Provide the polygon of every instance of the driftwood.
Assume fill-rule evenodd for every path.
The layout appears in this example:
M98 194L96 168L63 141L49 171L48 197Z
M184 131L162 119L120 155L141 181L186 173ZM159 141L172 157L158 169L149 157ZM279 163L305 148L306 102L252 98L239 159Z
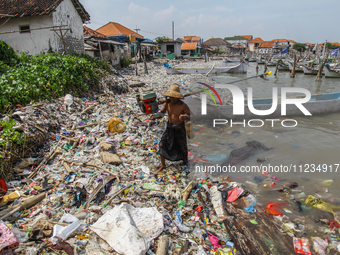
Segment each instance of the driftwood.
M130 84L129 87L131 88L138 87L142 87L146 85L144 82L140 82L138 83Z
M5 214L2 214L0 218L0 220L3 220L15 213L15 212L23 210L29 208L43 200L47 194L44 192L40 194L31 198L26 200L27 201L23 202L12 208L11 209L13 210L11 210Z
M96 106L100 103L97 102L92 105L84 109L81 113L81 115L85 114L86 112L94 108L96 107L94 106Z
M119 195L123 192L125 192L123 191L133 186L131 185L129 185L127 186L126 187L121 189L112 195L106 202L106 204L110 203L115 197Z
M98 185L94 191L93 191L91 195L88 199L85 205L84 209L87 210L90 205L91 201L96 197L99 192L104 186L104 182L102 182L102 183ZM116 177L110 176L107 179L106 177L106 181L109 182Z
M184 191L183 195L182 200L185 201L187 200L189 196L191 191L195 185L194 181L191 181L187 186Z
M100 123L95 122L90 124L89 124L77 127L77 129L82 129L86 127L90 127L98 124Z
M28 179L30 179L34 177L40 170L42 166L55 156L55 154L60 145L61 141L60 139L59 141L55 147L54 147L50 153L51 154L46 155L39 165L38 166L28 177Z
M168 251L169 241L169 237L166 235L164 235L159 238L158 247L156 254L157 255L167 255Z
M225 206L228 215L223 222L231 237L231 238L240 254L249 255L257 255L270 254L275 255L294 254L293 239L288 235L282 235L282 229L276 225L272 219L268 217L265 213L257 209L256 214L247 213L242 209L245 205L242 198L236 203L229 203ZM253 225L249 220L256 220L257 225Z
M63 166L64 166L68 173L71 173L75 171L72 171L68 164L65 162L63 162Z

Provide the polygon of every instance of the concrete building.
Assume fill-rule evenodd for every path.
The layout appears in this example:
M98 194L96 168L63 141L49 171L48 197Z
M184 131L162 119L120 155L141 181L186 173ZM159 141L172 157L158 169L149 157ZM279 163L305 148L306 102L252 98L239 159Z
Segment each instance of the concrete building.
M0 7L0 21L2 25L0 27L0 38L12 47L17 53L25 52L32 55L54 51L61 53L65 51L66 54L73 53L84 53L83 24L90 20L90 16L78 0L46 0L42 1L38 0L2 0Z

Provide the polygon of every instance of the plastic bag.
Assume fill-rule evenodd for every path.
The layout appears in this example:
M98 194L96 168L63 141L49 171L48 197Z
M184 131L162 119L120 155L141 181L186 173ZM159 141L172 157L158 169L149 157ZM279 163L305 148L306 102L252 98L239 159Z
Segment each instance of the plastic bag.
M249 213L256 213L256 209L253 207L256 205L256 201L253 201L249 206L244 208L244 212L245 211Z
M328 212L333 213L333 209L336 208L340 208L325 202L320 198L317 198L311 195L306 199L305 203L310 206L314 207L323 211L327 211Z
M312 237L313 243L313 248L317 254L322 255L326 255L326 249L328 245L328 243L326 241L319 237Z
M276 216L282 216L283 214L282 212L278 211L278 210L280 206L281 205L285 205L288 203L269 203L266 208L266 210L267 212Z
M112 133L116 132L120 133L124 132L126 128L126 124L122 122L122 120L116 117L112 117L114 118L111 118L106 126L110 131Z

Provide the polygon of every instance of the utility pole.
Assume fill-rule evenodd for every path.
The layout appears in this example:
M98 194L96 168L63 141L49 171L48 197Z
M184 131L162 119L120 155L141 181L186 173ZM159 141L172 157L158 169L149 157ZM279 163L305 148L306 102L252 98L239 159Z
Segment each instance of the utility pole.
M140 30L142 29L138 29L136 24L136 29L135 30L137 34L139 34L139 30Z
M174 42L174 21L172 21L172 38Z

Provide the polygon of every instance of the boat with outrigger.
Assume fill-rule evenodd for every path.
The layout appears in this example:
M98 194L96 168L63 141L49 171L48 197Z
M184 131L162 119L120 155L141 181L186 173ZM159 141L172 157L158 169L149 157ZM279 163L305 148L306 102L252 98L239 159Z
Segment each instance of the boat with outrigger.
M169 64L165 63L164 64L165 69L167 74L210 74L231 73L239 73L237 74L247 73L248 64L248 60L242 60L239 64L231 67L224 66L218 67L213 66L210 68L185 68L170 66Z
M192 111L194 115L198 115L204 119L232 119L240 117L240 116L233 114L233 103L231 100L223 105L215 104L207 102L206 115L201 115L201 110L202 98L196 96L185 97L185 102ZM308 102L303 103L303 105L312 116L317 115L331 114L332 113L340 112L340 92L333 92L335 93L313 94ZM271 114L262 116L256 115L249 109L247 100L244 100L244 114L241 118L250 119L254 118L259 119L269 118L296 117L306 115L294 104L286 104L286 115L282 116L281 109L282 104L279 99L276 108ZM272 108L273 102L273 98L265 98L261 99L253 99L252 103L255 109L264 111ZM266 75L270 75L271 72L262 74L237 80L228 84L230 84L257 77L262 77L263 79ZM289 99L305 98L305 95L298 95L296 96L289 97ZM197 94L201 92L203 91L197 91ZM209 84L199 83L205 85ZM196 93L191 93L192 95Z

